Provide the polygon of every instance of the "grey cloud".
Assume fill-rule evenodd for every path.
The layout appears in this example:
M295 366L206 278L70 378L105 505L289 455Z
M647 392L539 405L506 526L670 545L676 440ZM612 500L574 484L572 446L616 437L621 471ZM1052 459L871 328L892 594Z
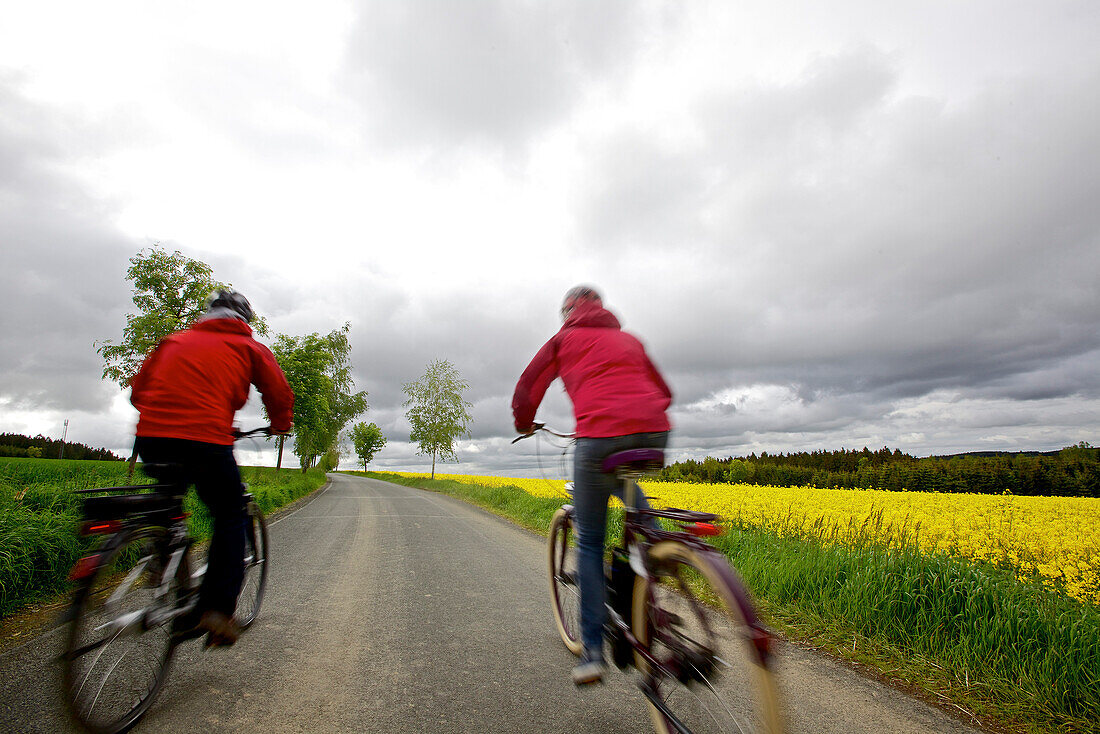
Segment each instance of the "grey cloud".
M356 389L368 390L369 411L358 420L375 421L391 439L409 436L404 417L402 384L418 379L430 361L447 358L470 385L464 396L473 404L472 435L477 439L512 434L511 395L519 375L544 341L552 336L552 330L541 333L539 323L554 323L553 306L547 309L549 319L531 318L518 293L525 284L500 284L495 289L472 293L467 289L416 291L415 278L396 281L367 269L348 268L338 277L354 283L354 287L327 282L291 290L272 291L266 296L274 308L271 324L275 331L292 334L329 331L347 321L351 322L351 358ZM564 399L558 386L552 387L545 406L549 411ZM572 426L570 414L558 420L557 425Z
M0 395L15 409L64 408L88 410L105 407L114 392L98 378L102 367L92 341L117 335L126 304L126 292L117 285L125 269L130 245L106 223L104 204L87 196L79 185L58 171L81 154L84 145L94 148L103 139L99 132L30 102L19 94L13 83L0 81L0 192L0 229L4 234L4 268L0 274Z
M569 271L598 284L627 329L640 335L675 391L673 456L883 445L921 453L979 448L1051 448L1083 439L1100 405L1100 351L1095 274L1100 271L1100 154L1100 81L1095 72L1036 70L1036 78L1003 77L961 100L906 96L907 58L869 45L814 58L790 82L715 89L690 110L691 134L651 135L648 119L636 119L601 138L574 138L581 167L565 185L575 194L576 241L561 243ZM679 19L657 15L648 4L568 1L554 5L378 1L360 7L339 84L350 98L315 100L311 89L279 84L253 58L202 55L194 79L174 81L174 101L249 153L301 160L336 149L368 161L372 151L346 151L348 121L358 115L368 140L404 152L512 154L542 134L561 132L586 101L599 97L615 103L640 55L671 39L660 31ZM549 276L509 271L510 283L428 292L413 274L380 273L364 262L336 262L328 281L299 287L265 264L216 253L190 252L247 293L277 331L294 334L331 330L351 320L355 384L369 391L370 413L391 440L378 462L399 469L426 465L408 442L401 385L419 376L430 359L449 358L471 384L475 436L444 471L538 475L534 443L511 444L510 391L527 361L553 332L557 294L533 297ZM101 381L92 339L117 336L129 304L124 280L125 260L140 248L112 229L110 204L95 200L63 170L112 144L103 127L28 102L10 79L0 81L0 219L7 268L0 276L0 406L101 409L117 391ZM774 387L780 396L769 403L703 403L724 388ZM556 382L539 415L561 429L573 426L569 402ZM268 95L302 113L271 124ZM221 106L228 97L244 104L228 117Z
M379 0L361 6L357 24L350 37L346 76L349 87L361 100L370 126L390 142L430 146L473 143L514 148L527 138L568 117L586 93L586 84L613 79L631 64L651 23L676 21L668 14L653 18L643 5L622 1L593 4L577 0L544 4L519 4L502 0L483 0L459 4L438 0L396 3Z
M285 166L334 156L338 158L348 154L341 135L333 135L333 126L341 126L346 105L336 104L319 92L325 86L314 79L288 75L242 48L234 52L219 51L208 47L191 47L169 57L166 73L172 84L170 100L181 116L196 118L229 138L235 148L259 160Z
M661 345L668 366L686 385L707 385L724 372L729 384L789 380L816 389L871 391L883 397L915 396L946 385L971 387L1044 368L1100 346L1095 314L1100 303L1093 281L1100 268L1099 149L1094 143L1100 115L1100 100L1100 76L1054 88L1023 80L1000 84L951 109L927 100L893 98L894 61L870 48L820 61L792 85L737 92L700 108L700 122L710 132L704 150L670 150L627 131L633 156L613 152L598 158L588 180L615 182L591 192L585 232L612 271L624 253L603 245L616 234L635 249L675 247L675 231L686 233L697 256L695 282L685 303L700 303L693 319L668 292L670 318L655 317L649 336ZM640 175L663 187L662 173L671 171L667 207L656 206ZM675 171L711 170L691 181Z

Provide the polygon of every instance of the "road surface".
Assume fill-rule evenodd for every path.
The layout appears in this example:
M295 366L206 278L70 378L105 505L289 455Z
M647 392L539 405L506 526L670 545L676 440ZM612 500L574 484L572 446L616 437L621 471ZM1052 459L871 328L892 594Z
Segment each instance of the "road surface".
M329 485L306 503L276 518L271 527L271 572L260 618L233 648L204 651L197 640L180 647L163 693L135 731L174 734L233 732L491 732L527 734L542 732L652 732L644 700L630 676L612 668L606 684L577 690L568 677L574 660L557 637L548 603L543 539L477 508L448 497L365 478L334 474ZM935 733L975 731L937 709L855 673L828 658L787 644L779 645L777 669L791 731L820 733L889 732ZM73 731L60 702L58 666L52 662L61 649L62 636L56 629L0 655L0 732L52 734Z

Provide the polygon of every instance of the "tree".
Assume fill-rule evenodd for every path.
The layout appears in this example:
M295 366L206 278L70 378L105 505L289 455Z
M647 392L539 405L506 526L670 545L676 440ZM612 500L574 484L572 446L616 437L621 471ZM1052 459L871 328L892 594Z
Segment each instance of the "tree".
M277 335L273 348L273 352L295 394L294 415L294 452L299 458L302 471L314 466L318 458L324 455L337 444L340 432L349 421L367 409L366 391L352 392L349 332L350 324L322 336L317 333L299 337Z
M419 443L418 454L432 455L432 478L434 479L436 459L457 459L454 448L454 441L459 436L469 436L468 425L472 418L467 409L473 405L462 399L462 391L469 387L449 361L438 360L429 364L424 375L417 381L404 384L403 389L408 397L403 406L407 408L406 416L412 427L410 440Z
M332 445L320 459L318 465L321 470L326 473L337 470L343 454L338 445Z
M356 453L363 465L364 471L376 453L384 447L387 442L380 429L375 423L365 423L361 422L354 425L351 430L351 437Z
M139 312L127 314L121 341L104 340L96 343L98 353L102 355L105 363L103 377L116 382L123 388L127 388L147 355L165 336L189 326L203 314L207 298L214 290L229 286L214 279L212 269L203 262L189 258L177 251L169 254L158 245L141 251L130 259L131 266L127 271L127 279L133 282L133 302ZM267 335L266 322L257 316L252 325L259 334Z

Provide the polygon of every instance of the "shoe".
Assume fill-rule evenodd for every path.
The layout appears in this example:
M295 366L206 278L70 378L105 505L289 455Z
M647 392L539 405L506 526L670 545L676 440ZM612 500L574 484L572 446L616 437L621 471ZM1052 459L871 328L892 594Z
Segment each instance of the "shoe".
M235 619L217 611L205 611L198 624L198 628L209 632L204 647L227 647L233 645L240 636L240 628Z
M572 671L572 679L574 684L578 686L588 685L601 682L606 671L606 665L602 659L584 660L575 666Z
M199 626L201 615L198 610L193 610L186 614L176 617L172 623L172 632L178 643L198 637L207 632Z

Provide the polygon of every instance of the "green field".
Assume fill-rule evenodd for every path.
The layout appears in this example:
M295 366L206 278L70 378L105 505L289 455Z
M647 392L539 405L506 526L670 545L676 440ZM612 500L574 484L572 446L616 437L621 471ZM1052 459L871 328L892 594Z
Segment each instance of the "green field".
M754 594L768 623L786 636L825 649L957 713L964 711L984 723L1019 732L1100 732L1100 608L1076 600L1033 579L1020 579L1004 568L923 553L913 546L893 547L875 543L837 544L816 536L784 537L755 526L733 524L713 544L729 558ZM535 496L517 487L495 487L370 472L371 477L451 495L481 506L544 535L561 498ZM609 537L621 537L621 508L609 512Z
M15 458L0 458L0 619L34 602L53 597L67 590L67 575L73 564L95 541L77 536L82 499L71 490L98 487L127 485L128 464L124 462L79 461ZM243 467L242 474L262 510L268 513L314 491L325 482L324 474L316 469L303 474L298 469ZM192 491L185 501L185 508L192 513L189 522L192 534L201 541L210 537L211 519ZM134 484L151 482L139 470L134 477Z

